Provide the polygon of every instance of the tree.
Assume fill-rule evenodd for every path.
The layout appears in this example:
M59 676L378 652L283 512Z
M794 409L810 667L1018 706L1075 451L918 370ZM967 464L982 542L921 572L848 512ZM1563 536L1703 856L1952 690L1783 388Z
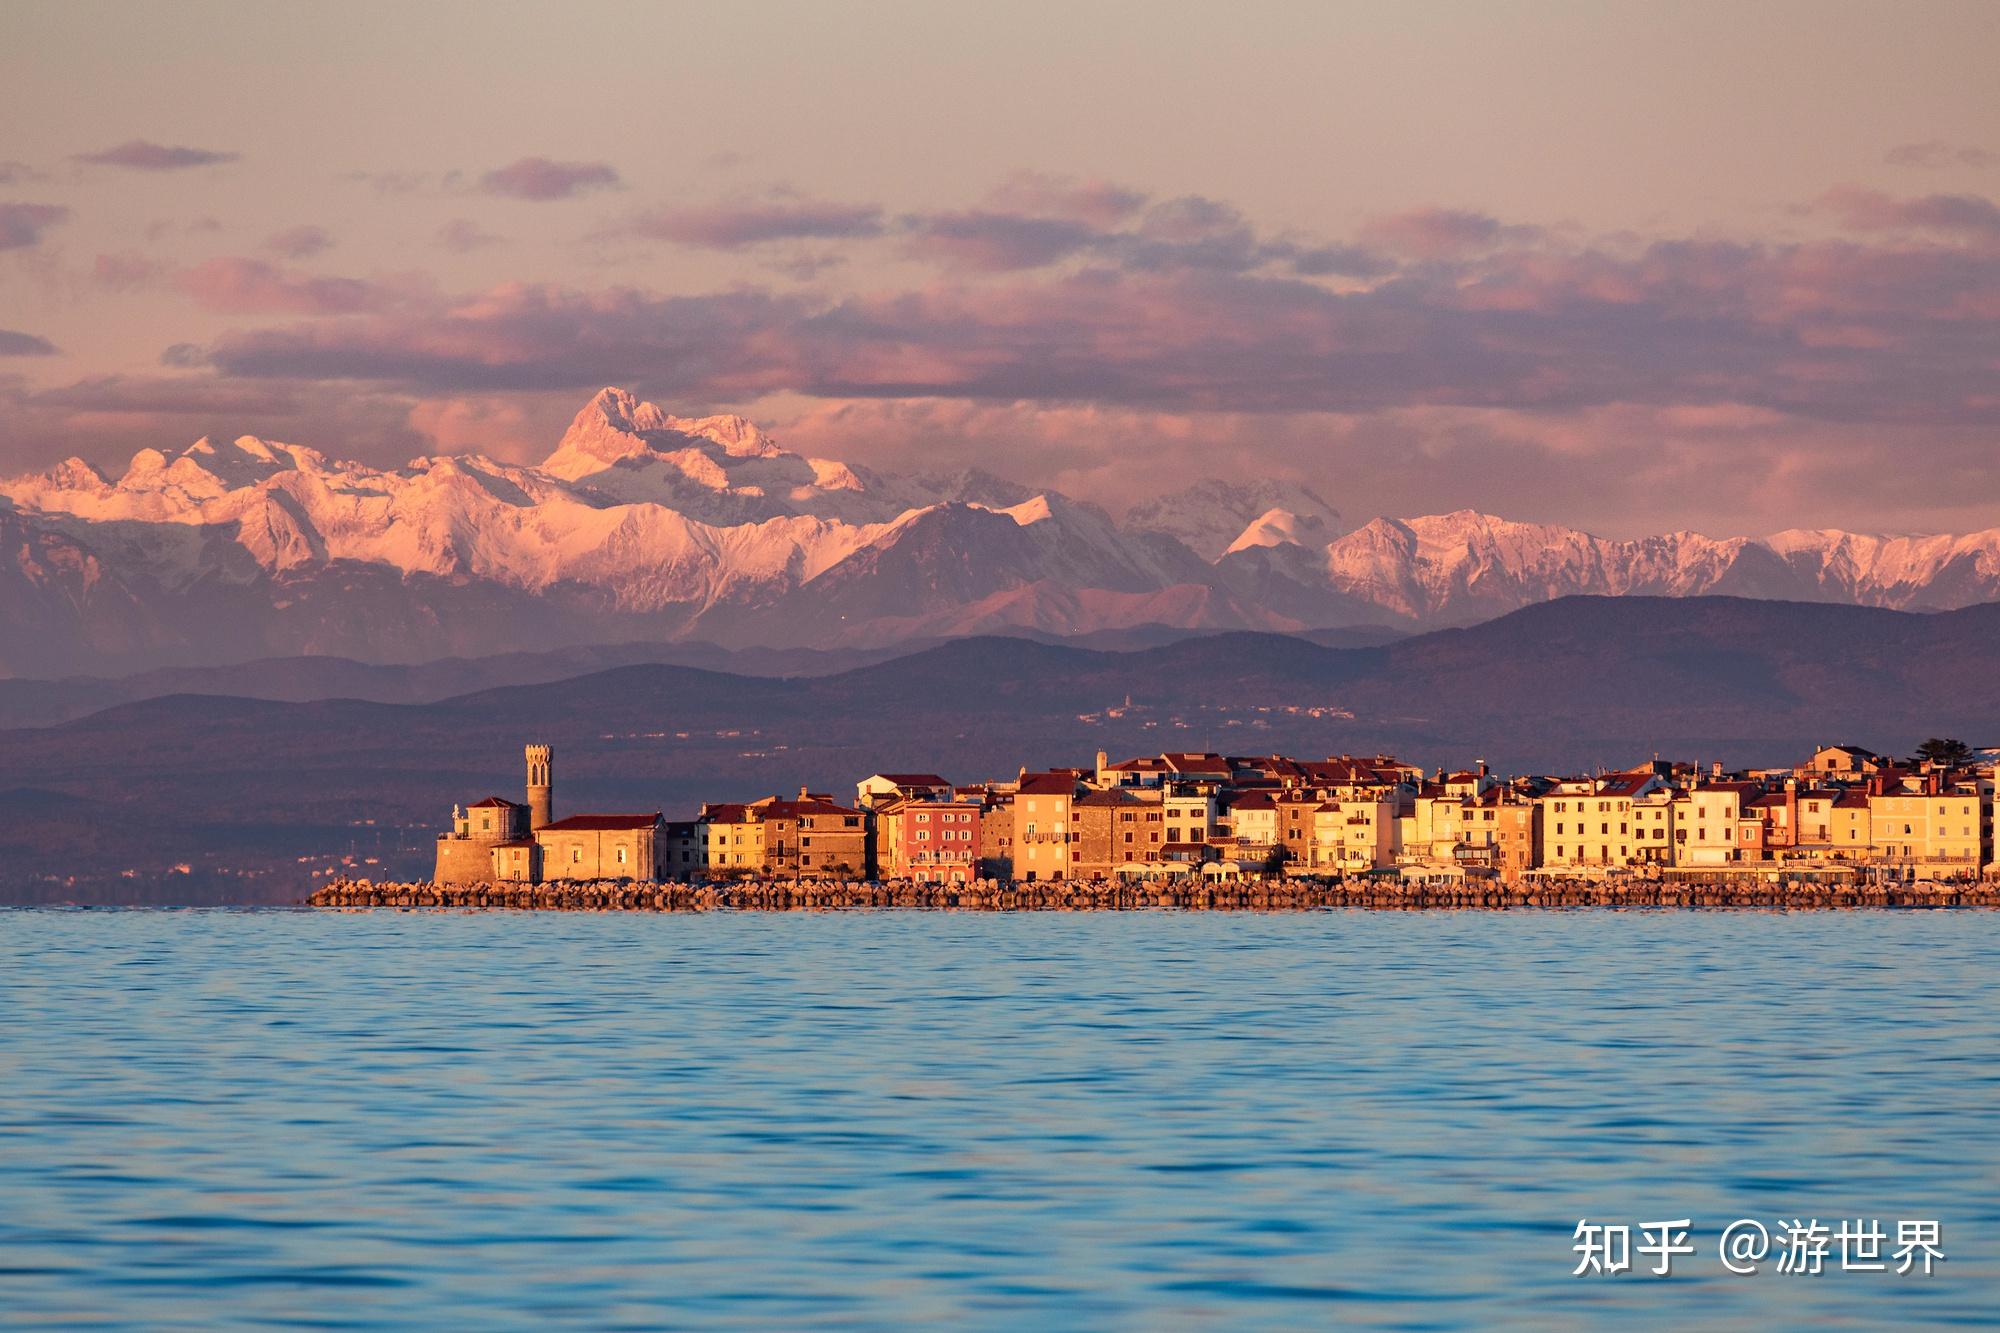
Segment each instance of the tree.
M1962 741L1954 738L1931 737L1917 747L1914 758L1919 765L1926 763L1942 768L1958 767L1967 763L1972 759L1972 749Z

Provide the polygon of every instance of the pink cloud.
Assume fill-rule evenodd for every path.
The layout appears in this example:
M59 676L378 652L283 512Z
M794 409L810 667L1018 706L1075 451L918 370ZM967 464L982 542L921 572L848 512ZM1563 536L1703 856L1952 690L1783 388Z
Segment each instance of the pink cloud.
M456 190L463 184L463 173L455 170L440 172L391 170L387 171L356 171L344 173L340 179L368 184L380 195L407 195L436 190Z
M1508 230L1498 219L1484 213L1442 208L1423 208L1372 220L1362 231L1363 240L1382 249L1421 259L1451 258L1488 249L1508 238Z
M138 448L179 448L204 435L230 439L245 433L325 447L329 453L395 463L422 450L426 441L407 424L409 401L375 394L353 386L224 381L206 375L100 375L43 390L0 379L0 430L10 446L9 466L39 467L78 454L117 473Z
M55 354L58 349L46 339L30 334L12 330L0 329L0 356L43 356Z
M508 165L488 172L481 177L479 188L486 193L533 201L561 200L593 190L614 188L622 184L618 172L607 163L558 161L542 157L523 157Z
M868 397L1096 403L1163 411L1366 412L1432 404L1551 411L1624 400L1686 406L1728 401L1822 419L1994 420L1990 367L2000 355L2000 259L1947 247L1880 249L1830 242L1784 247L1670 240L1633 253L1501 249L1472 262L1344 291L1266 273L1196 268L1086 269L965 287L943 284L829 300L746 290L695 297L513 285L451 304L412 303L351 320L229 334L208 351L225 374L376 381L430 394L576 388L613 380L711 402L778 390L824 398Z
M1100 180L1086 180L1034 172L1017 172L988 196L988 206L1000 212L1074 219L1102 228L1110 228L1130 217L1146 203L1147 197L1143 192Z
M394 294L374 283L348 278L307 276L283 271L265 262L245 257L214 258L179 274L176 281L181 290L203 308L223 313L335 315L382 309L394 302Z
M883 232L882 210L869 206L848 205L812 199L788 198L772 201L660 210L641 215L614 229L614 233L709 249L734 250L775 241L873 238Z
M1949 144L1942 141L1933 140L1899 145L1888 150L1884 160L1888 165L1928 169L1939 169L1953 167L1984 168L2000 163L2000 155L1975 146Z
M299 260L313 257L333 247L335 240L326 229L315 225L301 225L277 233L268 238L264 244L265 249L286 259Z
M425 452L454 454L476 452L509 461L528 463L544 458L569 421L575 406L569 399L532 396L421 398L412 403L407 416L408 427L426 440Z
M2000 207L1984 197L1962 194L1933 194L1917 197L1898 197L1858 186L1842 185L1821 196L1816 207L1836 217L1848 229L1865 231L1907 229L1927 229L1983 238L2000 237Z
M165 171L228 163L239 160L241 154L182 146L167 146L140 139L134 139L98 152L78 155L76 160L87 163L150 171Z
M71 210L63 206L44 204L18 203L0 203L0 250L32 247L40 242L44 231L68 218Z
M913 234L905 247L910 255L954 268L987 272L1000 272L1041 268L1086 250L1104 240L1102 232L1089 224L1065 218L975 211L971 212L934 214L911 220Z

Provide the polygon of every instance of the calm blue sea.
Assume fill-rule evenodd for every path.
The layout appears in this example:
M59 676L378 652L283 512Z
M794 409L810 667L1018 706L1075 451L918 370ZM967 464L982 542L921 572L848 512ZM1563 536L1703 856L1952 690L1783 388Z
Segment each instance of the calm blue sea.
M1111 1328L1367 1325L1402 1328L1992 1325L2000 1308L2000 913L1575 913L566 915L15 910L0 912L0 1325L137 1328L869 1327L896 1324ZM1726 1275L1714 1249L1722 1225L1736 1219L1939 1219L1947 1258L1935 1274ZM1692 1219L1698 1252L1668 1277L1573 1278L1572 1231L1580 1220Z

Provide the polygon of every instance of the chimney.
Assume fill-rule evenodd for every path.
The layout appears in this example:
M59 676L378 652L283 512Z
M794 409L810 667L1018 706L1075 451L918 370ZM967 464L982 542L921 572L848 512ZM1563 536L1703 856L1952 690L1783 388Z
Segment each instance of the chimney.
M807 785L802 784L799 789L798 798L801 802L809 799L809 790Z

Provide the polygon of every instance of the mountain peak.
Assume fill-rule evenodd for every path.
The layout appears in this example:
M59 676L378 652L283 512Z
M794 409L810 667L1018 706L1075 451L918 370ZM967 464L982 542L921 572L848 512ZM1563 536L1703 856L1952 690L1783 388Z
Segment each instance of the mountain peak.
M729 413L697 418L680 418L620 387L606 387L593 396L573 419L557 447L543 465L543 470L566 480L578 480L629 460L663 457L706 445L716 448L724 459L790 458L751 421Z
M656 404L640 399L630 391L616 386L608 386L598 391L578 413L572 424L572 429L589 421L598 421L622 431L635 433L666 428L667 414Z
M1126 513L1126 525L1139 530L1163 533L1177 539L1211 562L1240 545L1271 544L1251 538L1251 530L1275 510L1289 513L1302 541L1321 545L1343 531L1338 511L1309 485L1273 477L1241 482L1216 478L1199 481L1183 489L1135 506Z
M1227 549L1228 554L1254 548L1290 545L1305 547L1325 544L1333 535L1317 516L1301 515L1284 507L1272 507L1251 521Z
M94 466L79 457L72 456L44 472L41 478L55 488L66 490L97 492L109 489L109 478Z

